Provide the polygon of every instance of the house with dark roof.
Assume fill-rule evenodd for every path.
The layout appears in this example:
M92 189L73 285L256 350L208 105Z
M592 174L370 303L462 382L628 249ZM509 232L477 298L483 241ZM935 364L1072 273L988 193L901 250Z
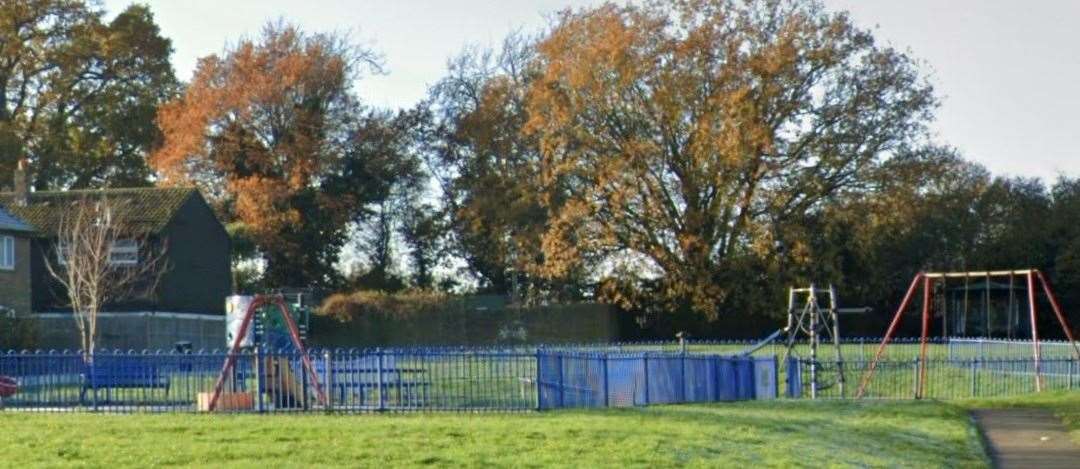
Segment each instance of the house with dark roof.
M183 313L223 315L225 297L232 292L229 238L223 226L199 191L194 188L137 188L30 192L26 167L21 164L15 175L15 189L10 192L0 192L0 205L20 220L30 236L27 252L30 281L30 309L35 313L69 313L64 287L50 275L46 262L47 256L57 256L56 241L65 209L87 197L106 197L126 212L124 217L133 230L143 233L147 241L165 246L163 259L166 268L155 293L108 304L101 310L113 313ZM129 246L115 245L113 254L124 262L139 262L137 249L131 250ZM16 248L16 262L21 257Z
M9 212L0 207L0 315L11 316L24 316L29 314L31 310L31 292L30 247L33 230L30 226Z

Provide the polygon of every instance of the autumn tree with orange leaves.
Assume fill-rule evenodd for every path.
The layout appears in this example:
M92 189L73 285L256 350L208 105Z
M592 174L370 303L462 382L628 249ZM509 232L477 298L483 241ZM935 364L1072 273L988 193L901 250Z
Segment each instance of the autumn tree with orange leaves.
M379 68L379 57L372 51L353 45L342 35L308 34L289 24L274 23L267 26L257 40L242 40L223 54L202 58L184 95L162 107L158 122L164 134L164 145L149 160L167 184L198 184L231 220L240 223L256 245L266 265L265 277L269 286L331 285L336 275L334 264L345 239L348 225L364 216L366 206L385 197L391 180L396 177L395 157L362 142L365 111L352 88L363 72Z
M766 273L787 219L817 209L830 198L857 187L878 164L899 148L919 143L936 102L931 89L907 55L876 44L871 34L854 26L846 13L827 13L817 2L793 1L684 0L563 12L537 47L538 78L531 82L526 108L529 117L522 132L537 139L541 161L537 184L551 221L542 238L543 259L535 267L538 274L556 278L581 268L583 261L603 279L602 295L629 306L645 298L715 317L735 285L751 283Z
M536 184L541 161L537 139L521 131L528 119L526 108L530 83L537 77L535 38L516 33L507 37L497 50L470 48L451 60L447 75L434 85L424 106L430 127L418 132L431 172L438 184L453 252L461 258L477 281L479 291L491 293L517 293L523 296L559 294L560 284L572 284L574 279L548 279L531 273L529 266L542 256L540 239L548 219L540 201L540 191Z

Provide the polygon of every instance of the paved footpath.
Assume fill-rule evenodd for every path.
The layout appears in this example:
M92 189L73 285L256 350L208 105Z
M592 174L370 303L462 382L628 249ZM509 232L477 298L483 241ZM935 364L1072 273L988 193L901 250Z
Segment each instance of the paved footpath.
M1041 410L1019 409L1003 409L999 410L976 410L971 413L986 439L994 466L1000 468L1080 468L1080 446L1071 441L1066 429L1058 418L1050 412Z

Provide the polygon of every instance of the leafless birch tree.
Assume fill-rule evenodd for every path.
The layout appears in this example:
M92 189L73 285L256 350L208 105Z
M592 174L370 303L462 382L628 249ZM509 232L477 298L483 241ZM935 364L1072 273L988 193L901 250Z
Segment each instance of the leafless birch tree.
M91 362L98 331L98 317L102 308L113 302L127 299L149 297L155 294L161 278L167 268L165 254L168 243L163 239L153 239L147 229L132 222L132 217L123 201L102 197L85 197L64 208L53 249L45 263L49 273L63 286L77 326L85 361Z

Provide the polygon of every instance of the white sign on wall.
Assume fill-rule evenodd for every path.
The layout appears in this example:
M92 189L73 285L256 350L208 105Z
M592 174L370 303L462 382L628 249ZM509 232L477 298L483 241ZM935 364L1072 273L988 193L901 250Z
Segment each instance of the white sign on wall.
M226 298L226 336L227 346L231 348L233 345L236 337L239 333L245 314L255 299L255 296L233 295ZM240 343L241 347L250 347L254 345L254 321L252 321Z

